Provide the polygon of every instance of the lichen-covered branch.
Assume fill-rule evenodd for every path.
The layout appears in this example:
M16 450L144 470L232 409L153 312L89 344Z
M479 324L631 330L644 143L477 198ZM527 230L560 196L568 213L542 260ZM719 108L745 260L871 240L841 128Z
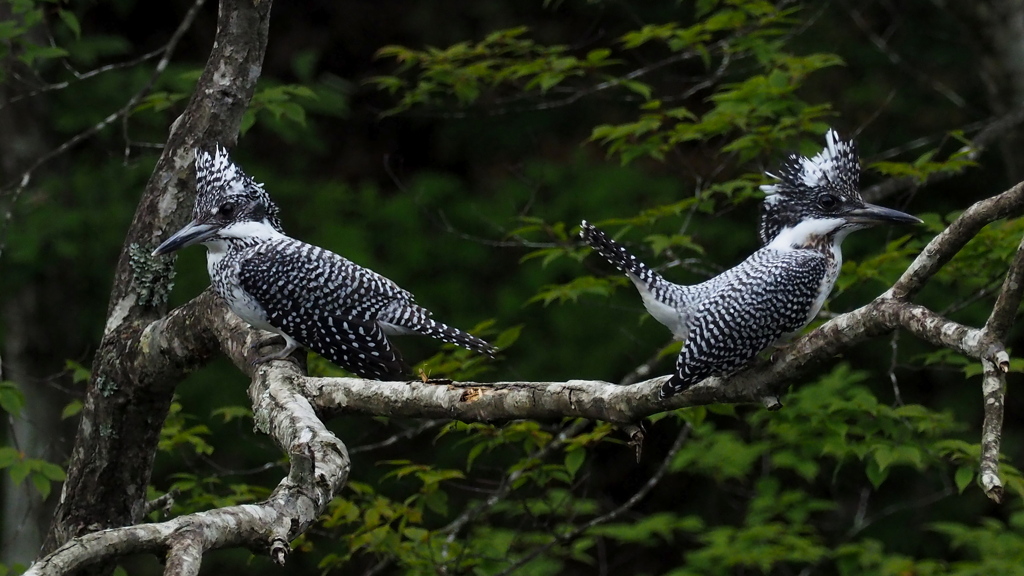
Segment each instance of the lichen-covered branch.
M1022 238L1014 257L1010 265L991 313L986 323L985 330L991 334L994 338L1001 339L1005 338L1014 321L1024 293L1024 238Z
M983 374L982 391L984 411L981 438L981 452L979 470L979 481L986 495L995 502L1001 502L1003 494L1003 487L998 471L1005 398L1005 372L990 361L982 360Z
M198 574L203 554L212 549L235 546L267 551L274 560L283 565L288 552L288 543L314 523L348 478L350 462L345 446L325 427L303 395L300 371L293 362L276 362L256 371L249 392L260 430L270 435L291 457L290 471L267 500L261 503L228 507L182 516L166 522L107 529L74 538L34 564L26 574L41 575L67 574L85 566L140 552L164 553L166 558L165 574ZM251 366L253 351L249 345L250 338L256 334L222 307L208 307L203 322L216 332L226 351L237 363Z
M843 349L901 327L929 341L975 358L1003 363L1006 351L981 336L981 332L946 319L917 305L894 300L884 295L865 306L835 318L794 342L776 362L757 364L729 378L711 378L676 396L660 401L657 392L667 375L625 386L600 381L461 383L384 382L351 378L303 378L303 384L311 401L327 414L362 413L387 416L448 418L466 421L498 421L516 419L557 419L565 417L581 417L626 424L656 413L681 407L722 403L756 403L766 396L778 394L813 365L833 358Z

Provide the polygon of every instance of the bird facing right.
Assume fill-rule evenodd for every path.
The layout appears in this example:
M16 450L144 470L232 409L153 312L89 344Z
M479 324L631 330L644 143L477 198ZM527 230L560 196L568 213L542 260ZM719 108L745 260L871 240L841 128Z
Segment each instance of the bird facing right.
M639 291L648 311L684 342L674 373L661 389L661 398L675 395L710 376L726 374L744 366L765 348L798 332L815 318L833 287L842 264L841 243L850 232L881 224L920 223L920 219L898 211L865 203L859 191L860 167L854 141L842 139L833 129L828 131L824 150L810 158L791 153L782 164L775 184L760 187L765 194L760 230L763 247L736 266L701 284L685 286L668 282L600 230L584 221L580 233L584 241L631 279Z

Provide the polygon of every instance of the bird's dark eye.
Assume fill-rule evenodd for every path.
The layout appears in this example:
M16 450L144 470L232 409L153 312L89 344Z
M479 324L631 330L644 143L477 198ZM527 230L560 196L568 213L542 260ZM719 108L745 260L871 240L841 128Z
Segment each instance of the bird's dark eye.
M831 209L836 207L839 202L838 198L831 194L822 194L818 196L817 202L820 206L825 209Z
M231 202L226 202L217 207L217 213L219 217L226 218L231 218L234 214L235 208L235 204Z

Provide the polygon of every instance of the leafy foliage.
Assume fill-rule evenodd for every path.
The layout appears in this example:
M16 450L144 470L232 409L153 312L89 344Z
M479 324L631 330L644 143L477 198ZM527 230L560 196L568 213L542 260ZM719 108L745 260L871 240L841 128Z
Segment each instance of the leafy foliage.
M615 378L662 350L655 372L662 371L674 351L661 327L647 321L627 279L597 264L577 240L579 219L595 221L677 282L705 279L751 252L763 170L787 151L814 152L829 121L858 135L868 156L865 181L894 176L922 183L972 169L976 150L960 131L912 123L950 116L900 87L873 87L852 42L832 41L852 28L828 20L828 10L755 0L703 1L632 7L629 17L602 20L597 37L569 16L612 4L556 2L527 28L510 16L468 39L463 28L418 22L412 46L385 46L351 110L352 85L325 70L329 51L297 50L268 61L236 155L281 203L289 232L392 276L441 317L494 341L503 350L497 363L456 348L402 340L402 349L426 378ZM967 574L1020 572L1022 479L1012 452L1000 468L1010 502L995 514L985 508L975 482L977 395L971 384L978 367L965 358L903 338L882 349L868 345L804 381L795 382L778 413L749 407L708 407L664 413L646 421L642 457L611 424L579 421L488 424L347 417L329 423L353 452L352 479L315 528L298 539L290 563L316 563L308 571L361 573L590 574L601 570L653 574ZM175 61L120 127L99 132L63 167L36 174L39 189L16 205L0 285L18 290L58 267L78 270L74 286L106 288L120 240L154 159L148 148L162 141L192 90L203 60ZM281 454L252 430L242 379L232 367L213 365L183 384L164 426L150 499L173 495L172 515L261 500L284 473ZM99 34L85 7L58 2L18 0L0 29L2 59L72 90L46 92L47 130L64 139L89 128L119 106L110 96L135 91L151 71L126 64L140 38ZM847 240L848 257L828 311L842 311L878 294L982 186L973 184L928 197L926 226L916 232ZM977 324L1024 232L1020 219L990 225L934 279L920 300ZM0 464L15 485L28 481L44 498L64 476L59 466L24 455L5 437ZM207 286L201 251L183 254L172 302L182 302ZM896 156L877 152L920 133L946 134L957 150L928 147ZM13 418L26 411L24 396L14 384L2 382L0 409ZM94 309L81 332L100 334L105 293L83 295ZM914 115L880 105L892 89L914 105ZM111 66L85 82L73 82L72 66ZM73 385L88 380L88 369L70 362L65 377ZM321 359L310 359L313 375L341 374ZM366 101L381 104L385 119L366 119ZM82 404L71 398L63 417L74 419ZM878 112L893 134L864 120ZM50 32L47 44L28 31L43 26ZM897 379L910 403L893 399Z
M0 60L15 58L27 67L37 66L46 61L68 57L69 53L66 48L48 43L40 42L38 36L31 33L34 28L45 23L47 10L56 6L56 14L62 26L62 32L70 32L75 39L81 36L81 27L74 12L61 8L59 0L10 0L9 5L9 18L0 22ZM4 67L0 67L0 81L4 81L6 74Z
M604 48L592 50L580 57L570 54L569 47L562 45L545 46L524 37L528 31L525 26L493 32L476 44L458 43L444 49L432 48L420 51L400 46L386 46L378 51L378 57L394 59L399 65L398 73L413 73L414 80L408 81L396 76L380 76L369 79L370 83L393 94L401 94L399 103L386 113L396 114L421 105L439 106L451 95L462 105L474 103L485 90L507 85L513 87L516 92L535 92L546 93L569 79L591 75L613 64L609 58L611 51Z
M31 482L33 486L43 499L47 498L51 492L53 483L62 482L65 478L64 470L55 464L39 459L29 458L14 447L6 446L0 448L0 470L6 469L11 482L15 485L19 485L27 479Z

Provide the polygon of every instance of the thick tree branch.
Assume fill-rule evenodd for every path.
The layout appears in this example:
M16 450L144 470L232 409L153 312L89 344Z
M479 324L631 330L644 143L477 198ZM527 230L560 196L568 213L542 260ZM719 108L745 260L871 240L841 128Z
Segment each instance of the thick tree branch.
M65 574L89 565L140 552L164 552L167 558L165 574L198 574L203 553L213 549L234 546L267 551L276 562L283 564L288 552L288 543L315 522L348 478L350 463L345 446L325 427L303 395L300 370L293 362L277 362L254 371L249 393L256 416L256 427L271 436L291 457L290 471L267 500L261 503L228 507L182 516L166 522L108 529L74 538L35 564L26 574L37 575ZM250 345L252 338L260 336L222 306L206 305L209 295L205 293L185 308L204 311L193 316L197 325L209 326L200 330L215 332L225 351L237 364L251 367L255 352ZM154 339L153 354L175 351L179 343L171 338L161 342ZM156 332L161 322L153 324L147 332Z
M1000 366L1008 366L1009 358L1001 342L993 341L986 333L986 329L972 328L950 320L922 306L890 300L886 302L880 302L876 312L883 316L885 325L894 327L899 326L921 339L940 347L948 348L966 356L988 360Z
M764 396L777 394L812 365L832 358L843 349L901 326L931 341L977 358L1002 358L1002 347L994 348L978 336L979 332L942 318L923 308L883 296L864 307L837 317L794 342L776 363L758 364L728 378L710 378L683 393L664 401L659 399L657 391L668 376L657 377L627 387L600 381L462 383L384 382L351 378L303 378L303 384L311 401L327 414L338 414L355 412L389 416L447 418L468 421L497 421L515 419L556 419L566 417L580 417L627 424L653 414L681 407L710 404L759 402Z
M1016 317L1024 291L1024 238L1022 238L1003 283L985 327L986 331L996 338L1001 339L1005 338Z

